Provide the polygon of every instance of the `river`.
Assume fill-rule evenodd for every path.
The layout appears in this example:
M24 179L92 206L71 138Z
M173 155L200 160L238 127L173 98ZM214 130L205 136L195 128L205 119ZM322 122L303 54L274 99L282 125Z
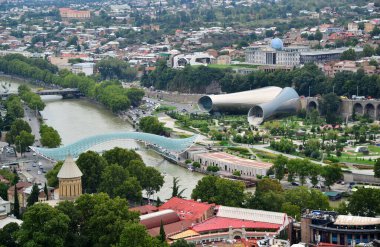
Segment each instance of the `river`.
M46 105L45 109L41 112L42 117L47 125L51 126L57 130L61 136L63 145L72 143L86 137L107 133L127 131L133 131L132 127L129 123L122 120L100 105L84 99L75 99L63 100L59 97L55 96L45 96L41 99L45 100ZM93 148L93 150L98 151L109 149L116 146L131 148L139 147L138 153L141 155L146 165L156 167L164 176L165 182L159 193L155 194L153 198L159 196L161 200L170 199L172 182L173 177L180 177L180 188L186 188L183 194L186 198L190 198L191 192L203 175L192 172L186 169L173 164L165 160L159 155L153 151L144 149L143 147L134 141L128 140L102 144ZM11 83L10 92L15 91L22 81L5 77L0 77L0 84Z

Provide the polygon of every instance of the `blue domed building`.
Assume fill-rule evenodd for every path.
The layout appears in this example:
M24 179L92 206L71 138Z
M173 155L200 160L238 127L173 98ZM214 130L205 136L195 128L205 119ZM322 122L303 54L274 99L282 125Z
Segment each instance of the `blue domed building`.
M278 38L275 38L271 40L271 47L276 50L282 50L283 48L283 42L282 40Z

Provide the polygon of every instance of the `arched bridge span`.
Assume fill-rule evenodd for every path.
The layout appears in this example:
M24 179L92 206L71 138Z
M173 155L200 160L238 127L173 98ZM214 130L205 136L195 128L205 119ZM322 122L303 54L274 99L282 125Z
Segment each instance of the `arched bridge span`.
M114 133L99 135L88 137L71 144L62 147L54 148L44 148L31 146L30 148L39 155L48 159L57 161L66 159L69 154L76 158L82 153L87 151L92 147L96 145L114 140L123 140L130 139L147 143L153 145L155 149L159 149L160 152L165 153L178 154L184 152L194 144L197 137L197 135L192 136L188 138L180 139L175 139L147 133L139 132L122 132L118 133Z

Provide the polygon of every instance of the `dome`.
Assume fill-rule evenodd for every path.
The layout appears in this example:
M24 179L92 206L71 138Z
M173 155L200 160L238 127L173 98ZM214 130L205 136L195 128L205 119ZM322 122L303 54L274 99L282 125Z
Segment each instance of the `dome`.
M283 42L282 40L278 38L275 38L271 40L271 46L273 49L280 50L283 48Z

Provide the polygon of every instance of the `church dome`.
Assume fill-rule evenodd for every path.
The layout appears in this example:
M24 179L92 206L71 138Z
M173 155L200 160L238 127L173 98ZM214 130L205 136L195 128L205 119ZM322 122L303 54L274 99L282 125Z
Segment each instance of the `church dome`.
M271 40L271 46L273 49L280 50L283 48L283 42L282 40L278 38L275 38Z

